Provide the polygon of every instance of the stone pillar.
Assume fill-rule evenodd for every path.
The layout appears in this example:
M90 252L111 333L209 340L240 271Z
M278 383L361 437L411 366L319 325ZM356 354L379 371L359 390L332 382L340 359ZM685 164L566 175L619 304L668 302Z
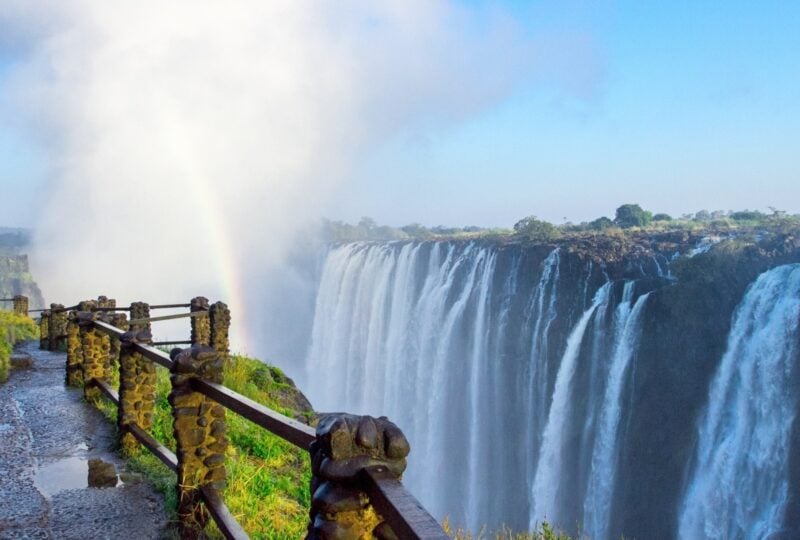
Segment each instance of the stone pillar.
M97 307L104 308L116 308L116 299L110 299L106 296L102 295L97 298Z
M17 295L13 297L13 309L15 313L20 315L27 316L28 314L29 302L27 297L22 295Z
M134 343L149 344L153 341L149 329L135 331L128 331L121 337L120 366L120 378L118 418L119 433L121 434L121 446L124 453L131 454L138 446L138 442L131 434L126 432L125 426L134 423L147 432L152 428L156 393L156 365L136 351L134 347Z
M150 305L144 302L132 302L130 314L131 316L131 320L142 319L146 319L150 318ZM144 330L151 331L151 323L130 325L130 331L140 331Z
M67 386L81 387L83 384L83 354L81 340L80 329L77 310L69 313L67 329L67 338L66 381Z
M209 308L210 330L210 346L216 350L226 364L230 355L229 333L231 318L230 311L227 305L222 302L216 302Z
M110 337L94 329L93 324L97 313L87 312L80 312L77 317L80 328L83 357L84 398L88 400L92 400L100 396L100 389L88 384L93 379L109 382L111 376L110 353Z
M128 326L127 314L123 313L112 313L108 315L108 320L110 324L119 329L124 331L128 331ZM112 366L120 361L120 349L121 347L120 340L116 338L112 338L110 341L111 346L110 355L110 361ZM116 306L108 306L112 308Z
M210 322L208 314L209 308L209 302L207 298L203 297L195 297L190 302L190 313L200 312L201 314L191 318L191 338L192 345L201 345L210 346Z
M40 319L40 350L49 350L49 330L51 314L49 311L42 311Z
M49 350L54 351L62 350L62 345L65 341L65 337L67 329L67 322L68 314L64 309L63 304L51 304L48 338L49 336Z
M226 484L225 453L228 445L224 407L192 389L190 383L193 378L198 378L211 382L222 383L224 363L215 350L206 346L196 345L186 349L174 349L171 355L174 362L171 378L172 388L169 398L173 415L173 430L176 442L176 454L178 458L177 508L182 538L199 538L208 519L207 511L201 503L199 488L207 485L222 492Z
M339 413L322 416L316 431L316 439L310 448L312 470L311 487L312 498L307 540L358 540L365 538L396 539L394 533L372 506L367 495L360 486L360 473L364 468L380 466L399 479L406 467L406 458L410 449L408 442L399 428L384 417L377 418Z
M66 366L66 384L70 386L81 387L84 385L83 363L84 359L83 353L82 338L80 328L80 313L90 314L96 305L96 301L92 300L80 301L77 310L70 312L68 315L66 346L67 351ZM85 320L89 315L84 315Z

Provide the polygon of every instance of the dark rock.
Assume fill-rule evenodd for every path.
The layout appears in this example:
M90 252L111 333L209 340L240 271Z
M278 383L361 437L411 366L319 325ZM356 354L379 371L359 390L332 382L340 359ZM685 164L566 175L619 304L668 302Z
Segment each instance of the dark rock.
M118 479L115 466L111 463L106 462L100 459L90 459L88 463L88 483L89 487L99 488L114 487L117 485Z
M31 355L27 353L16 352L11 354L10 358L10 362L11 366L18 369L22 369L31 368L33 365L33 359Z

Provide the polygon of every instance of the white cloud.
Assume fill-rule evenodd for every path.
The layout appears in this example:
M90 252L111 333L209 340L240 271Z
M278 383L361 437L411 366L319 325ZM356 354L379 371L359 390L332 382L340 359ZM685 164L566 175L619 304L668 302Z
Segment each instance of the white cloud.
M427 122L446 123L462 119L501 97L524 71L531 54L510 21L498 14L488 21L450 2L428 0L315 2L288 0L220 2L174 1L50 1L5 1L0 4L0 33L7 36L1 47L27 50L12 76L15 104L30 128L45 140L51 175L37 225L36 270L49 299L67 302L103 293L127 299L174 300L201 294L230 301L238 315L244 303L229 286L254 278L281 261L300 224L315 216L322 203L346 179L349 165L399 129Z

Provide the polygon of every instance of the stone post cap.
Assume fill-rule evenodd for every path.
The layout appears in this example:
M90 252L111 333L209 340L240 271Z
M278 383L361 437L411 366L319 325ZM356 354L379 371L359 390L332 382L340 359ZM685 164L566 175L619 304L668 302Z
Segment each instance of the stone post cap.
M406 467L406 457L411 450L407 439L399 428L385 417L378 418L341 413L323 414L316 430L316 441L311 445L313 473L329 480L340 481L355 480L358 474L365 468L379 466L385 467L390 473L399 478Z
M79 326L83 327L90 326L93 322L97 320L97 315L95 312L85 311L80 311L75 313L75 319Z
M209 301L206 297L199 296L191 299L190 302L192 310L208 310L210 306Z
M150 330L144 329L145 330L133 331L128 331L120 336L120 340L122 347L129 347L135 344L148 344L152 343L152 334Z
M224 361L219 354L214 348L203 345L195 345L191 347L182 349L178 348L172 349L170 356L174 363L171 372L177 375L195 375L205 380L218 383L222 383L222 378L224 365Z

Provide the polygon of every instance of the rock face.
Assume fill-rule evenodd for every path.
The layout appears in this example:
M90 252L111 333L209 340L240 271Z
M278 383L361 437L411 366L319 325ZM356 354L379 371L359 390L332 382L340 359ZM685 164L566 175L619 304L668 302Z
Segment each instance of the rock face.
M41 291L31 275L27 255L9 254L4 254L0 251L0 297L5 298L9 298L15 295L23 295L28 297L30 301L30 309L35 309L44 307L44 300Z
M522 531L546 517L574 534L576 524L591 538L675 538L687 473L696 453L698 420L709 401L709 388L724 354L735 310L758 275L779 266L800 262L800 240L794 234L768 231L745 237L718 238L680 231L667 233L588 236L546 244L484 240L345 244L330 250L321 275L308 360L309 390L317 409L387 414L405 433L413 446L404 482L436 516L477 530L505 523ZM793 429L788 501L781 523L797 537L800 525L800 424Z

